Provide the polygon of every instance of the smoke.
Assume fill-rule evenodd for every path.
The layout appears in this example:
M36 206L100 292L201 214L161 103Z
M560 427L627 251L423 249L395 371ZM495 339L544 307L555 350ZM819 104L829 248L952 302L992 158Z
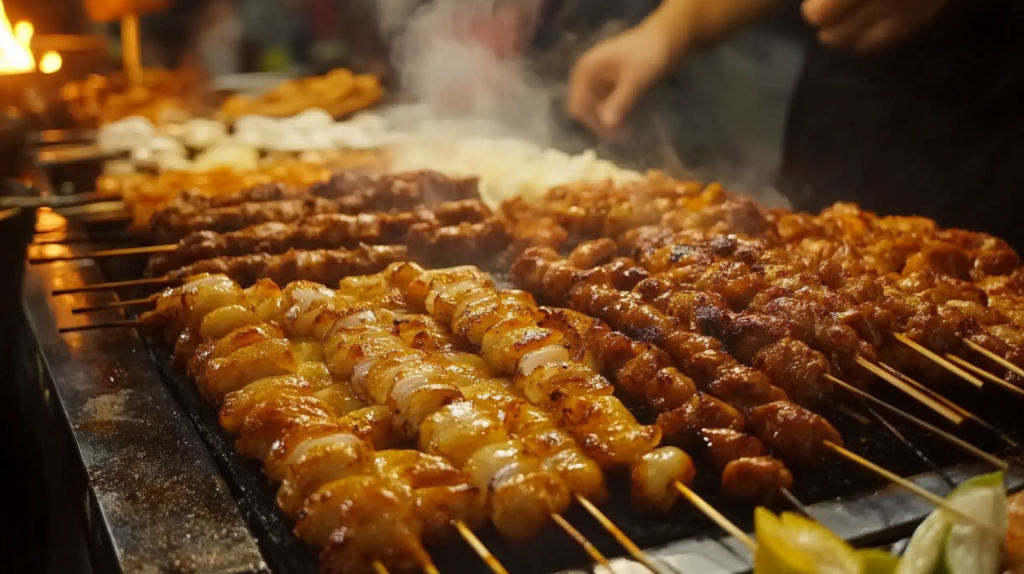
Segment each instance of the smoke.
M524 43L531 36L536 7L534 1L470 0L438 0L422 5L415 0L378 0L379 20L384 36L393 38L393 64L399 76L403 92L426 109L425 115L413 129L431 136L455 136L518 137L540 145L550 145L555 135L551 88L542 85L520 54Z

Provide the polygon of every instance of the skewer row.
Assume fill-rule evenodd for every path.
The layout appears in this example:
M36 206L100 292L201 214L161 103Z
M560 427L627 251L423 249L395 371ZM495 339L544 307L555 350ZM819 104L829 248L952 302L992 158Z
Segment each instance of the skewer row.
M276 255L262 255L255 258L251 257L247 259L243 257L239 257L230 262L226 263L224 259L220 259L222 260L211 268L209 263L203 263L208 266L205 269L212 271L219 271L217 270L227 271L229 275L235 276L242 274L249 273L251 278L270 276L276 279L282 279L285 281L289 281L293 279L305 278L307 274L307 270L300 272L292 271L292 275L290 277L285 271L281 271L287 266L279 264L277 266L278 271L274 271L275 265L265 264L256 272L252 271L254 265L249 261L269 261ZM332 280L324 282L332 282L337 281L338 276L344 277L362 272L367 273L379 270L382 263L385 264L392 262L378 259L376 263L378 266L376 269L361 267L359 261L374 258L366 255L374 253L373 248L362 246L360 248L362 255L349 258L349 267L347 267L342 270L336 270L329 272L325 272L321 275L316 275L314 270L314 275L317 279L326 278ZM972 374L967 372L967 370L971 370L956 361L949 360L923 347L919 349L913 346L918 344L909 338L905 342L899 337L903 337L902 333L894 333L894 337L899 341L904 344L914 348L915 351L919 352L924 356L947 369L960 375L966 375L965 379L971 381L973 385L977 381L977 386L981 386L983 383L976 377ZM984 457L979 457L998 467L1005 467L1005 462L976 449L972 450L971 445L964 443L955 437L947 434L949 438L942 437L961 448L977 456L979 453L987 455ZM158 284L161 279L165 281L166 284L173 284L183 280L194 271L199 271L204 270L203 266L198 268L194 266L186 269L183 269L172 275L165 278L153 278L149 280L154 284ZM515 242L523 237L522 231L517 224L511 224L507 223L502 225L504 228L512 228L511 233L506 235L503 239L506 243L511 242L515 243ZM848 456L850 453L834 442L828 439L824 439L821 443L825 449L836 453L848 458L853 458ZM471 286L466 285L470 280L463 276L457 283L448 286L455 288L457 292L456 294L464 294L469 292ZM691 190L684 193L679 193L677 190L670 193L665 194L667 198L678 203L680 200L679 196L682 196L686 201L690 201L692 198L687 195L693 195ZM840 379L836 378L831 375L826 373L827 378L823 377L826 380L830 380L831 384L836 384L847 390L851 389L858 390L857 387L852 386L844 382ZM301 258L301 252L291 252L284 255L284 257L290 257L293 262L298 261L309 262L314 259L311 257ZM124 306L140 304L151 301L147 299L148 300L137 300L120 303L118 306ZM679 487L675 487L681 492L689 498L687 494L688 489L679 481ZM970 413L964 413L962 409L955 414L966 419L971 417ZM935 429L934 427L928 428L917 423L929 424L919 420L917 418L915 423L912 416L910 421L929 430ZM394 252L396 259L401 259L408 256L408 252L404 253ZM523 325L518 328L524 329L528 328L539 329L546 329L538 325L534 325L531 327L528 325ZM554 520L560 524L564 521L558 513L553 514ZM778 489L784 494L789 494L788 492L787 485L783 485ZM587 498L583 497L581 498L581 504L584 500L588 502L583 507L592 506ZM304 265L296 265L292 262L292 268L295 269L304 268ZM979 374L977 375L987 379L995 376L988 373L989 377ZM495 361L497 361L499 365L506 364L496 357ZM295 229L301 228L301 225L291 227L293 234ZM332 251L332 253L352 253L351 251L347 252L343 251ZM856 357L858 365L863 359L860 357ZM336 217L331 221L344 221L341 219ZM953 411L953 409L947 405L943 405L943 407ZM890 407L898 412L903 412L891 406ZM519 376L517 372L507 373ZM374 569L378 568L374 562L372 565ZM565 530L572 536L572 532L568 529ZM123 283L117 286L127 286L127 284ZM476 344L479 345L483 341L477 341ZM942 402L936 400L936 405ZM162 249L170 250L167 246ZM863 361L868 364L872 364L868 361ZM493 249L488 250L493 254ZM242 237L241 233L236 237ZM175 246L180 252L179 246ZM570 425L565 428L571 428L571 423ZM1005 384L1012 386L1009 382ZM543 293L543 288L539 290ZM435 297L440 297L440 295L435 295ZM986 373L982 369L981 373ZM951 357L955 357L955 355L950 355ZM158 307L159 309L159 303L157 300ZM427 311L431 309L423 309ZM448 312L452 312L450 308ZM130 324L138 324L137 322ZM325 250L323 253L328 253ZM284 259L277 259L279 261ZM963 362L970 365L965 361ZM486 250L480 250L481 252ZM439 236L443 234L438 234ZM522 358L520 357L520 362ZM922 394L921 396L926 396Z

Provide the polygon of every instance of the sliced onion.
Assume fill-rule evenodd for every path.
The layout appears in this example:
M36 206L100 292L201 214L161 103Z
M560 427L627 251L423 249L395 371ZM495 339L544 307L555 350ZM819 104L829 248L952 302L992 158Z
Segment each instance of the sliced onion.
M313 438L305 441L298 445L289 455L285 462L284 469L297 462L313 449L320 446L335 443L339 444L356 446L363 441L349 433L335 433L330 435Z
M348 328L355 327L364 324L373 324L378 322L378 318L374 312L370 310L364 310L338 319L335 323L335 327Z
M358 388L363 388L363 384L367 375L372 368L380 359L379 357L373 357L371 358L365 359L354 365L352 372L351 379L352 385Z
M453 322L464 314L470 305L487 297L496 295L495 291L488 289L482 289L479 291L469 295L458 303L453 313Z
M424 386L430 384L435 374L427 371L414 372L402 377L394 383L391 389L390 394L394 401L397 408L396 410L403 411L407 408L411 399L415 392Z
M570 361L569 351L564 347L556 345L552 345L523 355L520 359L517 371L517 376L522 377L528 376L535 370L544 364L556 362L559 363Z

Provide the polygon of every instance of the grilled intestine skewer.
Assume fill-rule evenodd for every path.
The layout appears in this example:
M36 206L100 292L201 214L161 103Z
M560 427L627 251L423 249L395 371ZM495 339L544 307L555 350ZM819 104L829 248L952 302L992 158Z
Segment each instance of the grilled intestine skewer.
M724 401L743 413L749 430L783 459L804 464L816 464L825 453L822 441L841 442L838 432L823 418L789 401L787 392L771 384L790 381L784 362L779 362L780 371L772 378L764 372L742 364L724 350L720 340L693 332L691 326L662 313L632 293L615 289L609 277L592 274L587 277L567 259L563 265L553 265L562 259L548 250L528 250L517 259L512 275L518 284L535 288L544 286L546 277L554 277L566 272L583 282L569 281L570 293L565 293L574 309L605 320L613 327L666 350L677 366L709 394ZM779 354L788 350L791 340L775 337L768 343L779 347ZM764 337L750 341L762 343L755 351L763 349ZM800 382L804 384L816 381L815 377ZM826 374L829 365L825 362L822 366ZM789 428L791 432L777 432L782 428ZM585 248L575 254L587 253ZM667 418L663 426L670 425Z
M615 332L605 323L569 309L542 307L540 325L562 331L573 357L580 357L585 363L597 366L618 384L626 395L663 415L659 420L667 441L689 448L705 450L721 474L723 491L738 497L762 501L772 499L792 486L793 476L783 462L765 454L764 446L757 438L742 432L744 421L740 413L726 404L697 390L692 380L672 366L671 357L658 347L637 341L620 332Z

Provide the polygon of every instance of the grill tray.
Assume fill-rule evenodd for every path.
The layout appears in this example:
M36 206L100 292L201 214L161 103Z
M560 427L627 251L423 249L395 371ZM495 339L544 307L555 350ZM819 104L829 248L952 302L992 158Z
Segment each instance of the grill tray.
M147 350L184 414L192 422L219 467L271 570L280 574L314 574L317 570L316 553L291 535L292 524L274 505L275 490L263 474L259 462L241 459L234 451L232 439L219 427L216 409L200 397L192 381L172 367L169 347L160 341L146 340ZM814 469L794 469L794 492L814 517L857 545L887 545L906 537L932 506L899 489L887 486L870 473L838 459ZM666 516L644 516L629 509L628 484L620 477L612 477L606 513L629 537L659 559L666 572L728 574L749 571L749 553L693 507L681 502ZM985 467L938 440L887 416L915 448L898 441L878 422L865 423L837 409L822 413L839 429L851 449L903 476L915 476L918 483L942 495L971 475L987 471ZM591 563L584 551L553 525L534 541L518 547L505 542L490 528L482 529L481 539L513 574L588 571ZM948 396L1015 438L1022 436L1013 416L1020 406L994 392L978 392L952 382ZM717 493L715 472L698 462L698 480L694 489L743 529L752 530L752 506L728 500ZM441 572L485 573L489 571L465 544L457 539L428 548ZM575 506L566 516L607 557L624 556L626 552L583 510ZM100 268L107 281L139 278L144 260L100 261ZM991 452L999 452L1000 442L984 432L971 430L962 436ZM1024 485L1024 473L1017 470L1024 459L1014 458L1015 468L1008 475L1008 486L1014 491ZM897 395L884 397L929 420L933 419ZM122 293L124 299L148 294ZM86 232L101 234L109 230L95 228ZM101 293L88 303L103 303ZM791 506L780 504L774 510L792 510Z

